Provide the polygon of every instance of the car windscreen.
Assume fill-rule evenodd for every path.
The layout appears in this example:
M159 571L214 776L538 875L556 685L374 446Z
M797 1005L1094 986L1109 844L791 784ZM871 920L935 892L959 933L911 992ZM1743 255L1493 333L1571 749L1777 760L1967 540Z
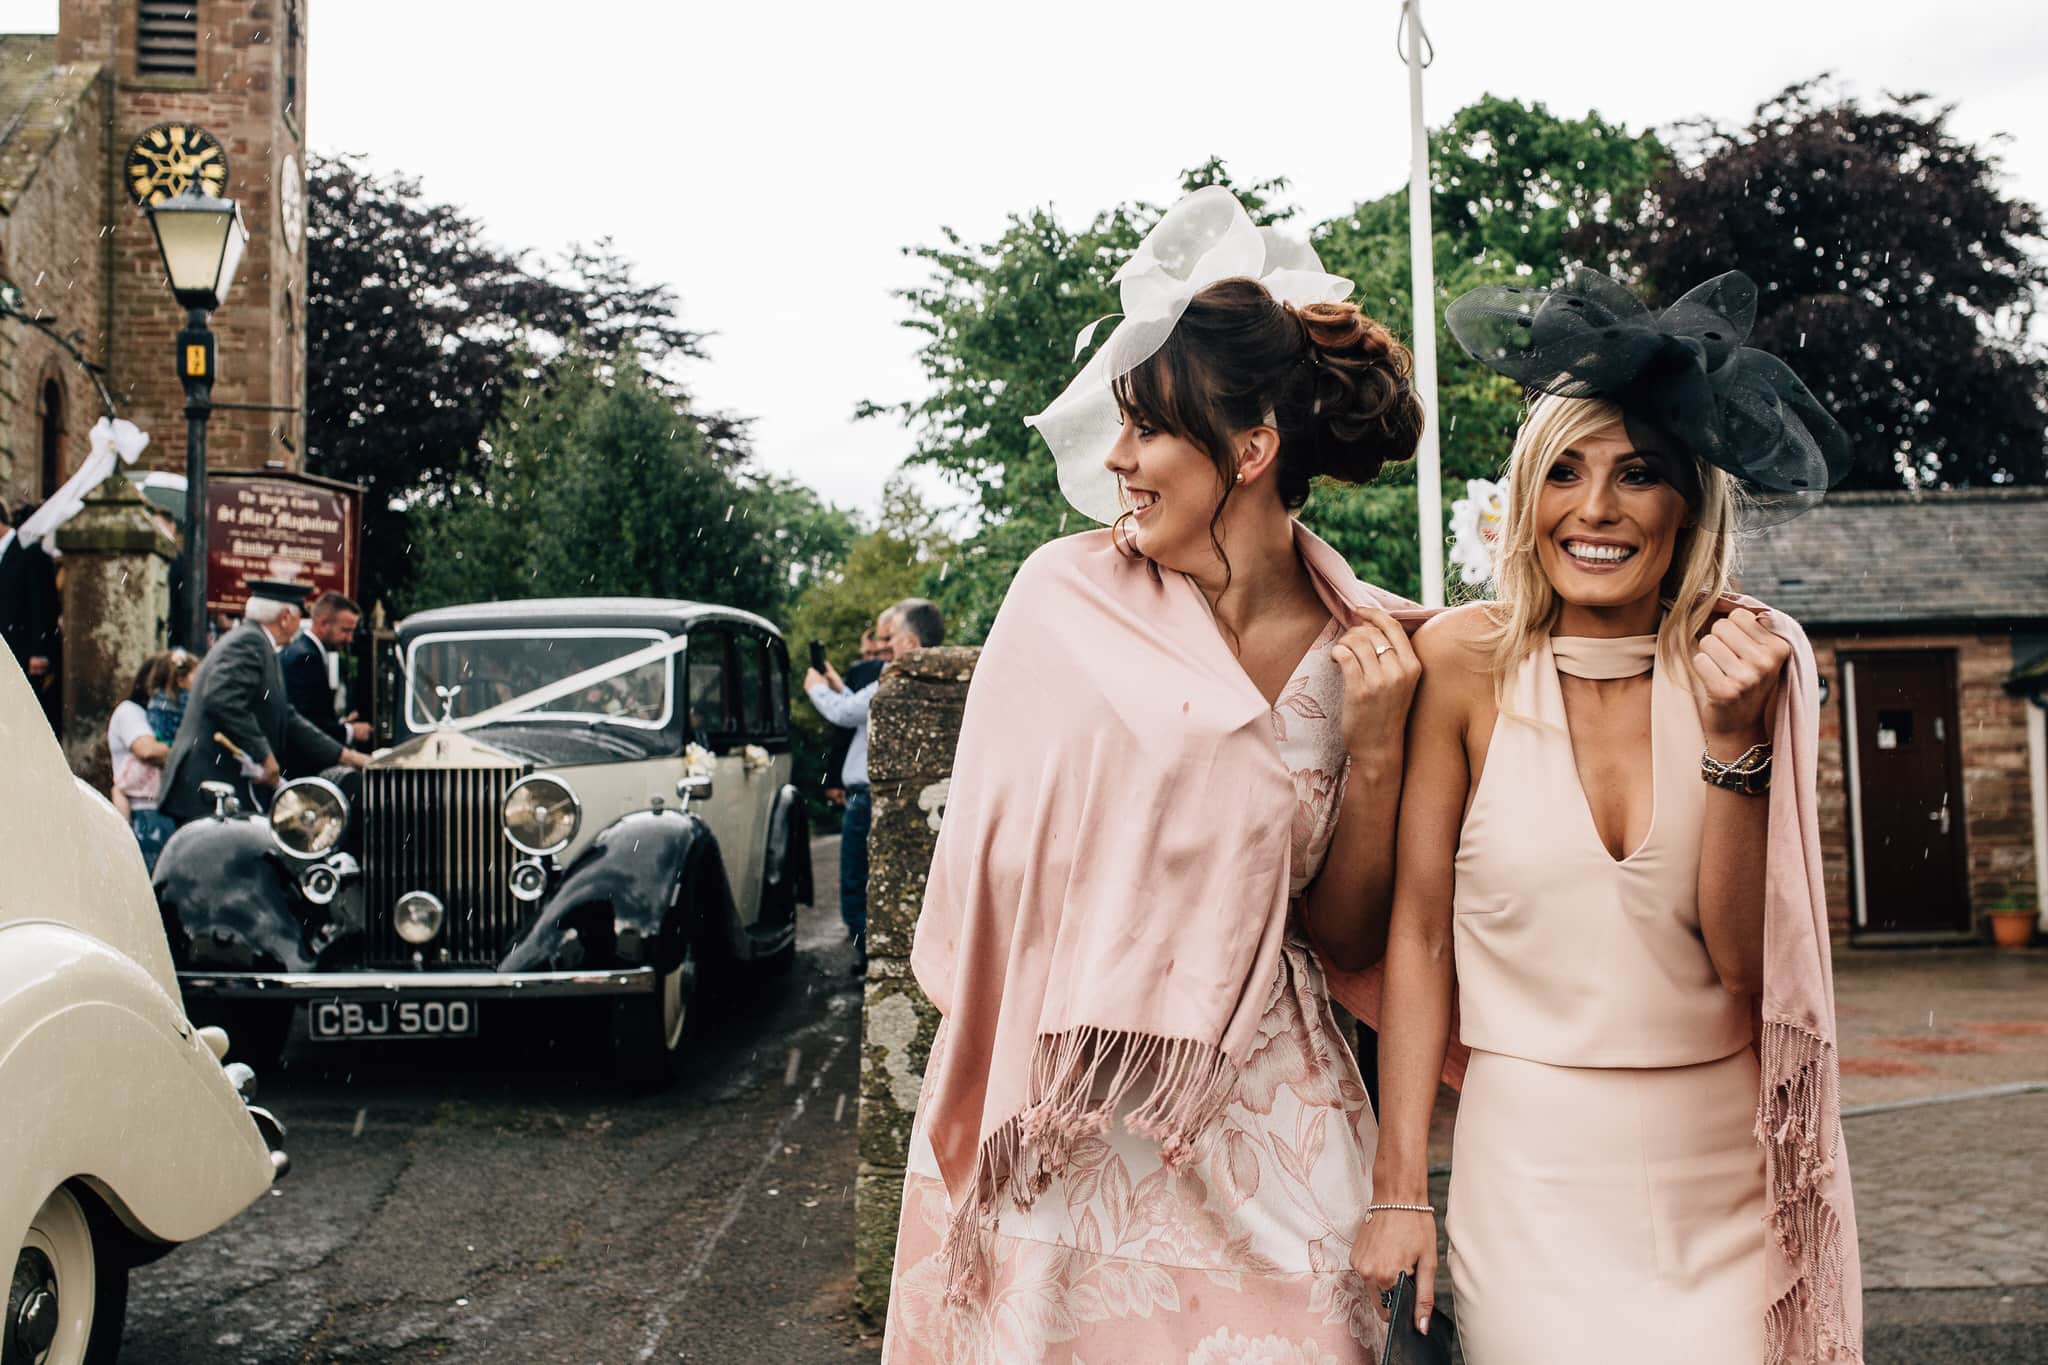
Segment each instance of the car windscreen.
M673 658L664 654L633 666L631 659L672 638L656 629L555 628L544 630L481 630L426 634L411 642L406 653L406 717L408 728L417 732L478 717L533 694L561 692L555 685L584 674L591 675L575 689L485 720L554 723L612 724L645 729L664 729L674 715Z

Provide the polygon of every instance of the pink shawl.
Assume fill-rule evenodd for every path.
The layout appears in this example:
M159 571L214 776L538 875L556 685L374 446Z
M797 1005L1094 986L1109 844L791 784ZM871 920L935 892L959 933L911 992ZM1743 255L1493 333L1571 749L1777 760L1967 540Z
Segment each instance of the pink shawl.
M1169 1166L1184 1163L1233 1094L1275 977L1288 915L1293 782L1271 737L1268 705L1229 650L1199 589L1181 574L1155 574L1098 530L1046 544L1019 570L985 646L967 700L948 801L911 958L917 981L947 1019L947 1045L933 1056L921 1116L956 1211L948 1237L950 1295L964 1299L981 1287L984 1237L1005 1198L1026 1207L1064 1167L1075 1140L1104 1129L1126 1101L1125 1127L1156 1139ZM1340 555L1297 523L1297 545L1332 613L1348 623L1365 604L1426 612L1359 582Z
M1769 1365L1862 1359L1861 1279L1851 1183L1841 1130L1836 1015L1816 797L1819 715L1816 666L1810 644L1796 621L1773 610L1768 624L1794 648L1774 705L1773 742L1776 773L1769 795L1764 964L1758 1044L1762 1075L1755 1134L1763 1149L1773 1245L1767 1275L1766 1329ZM1722 606L1769 610L1752 598L1729 598Z

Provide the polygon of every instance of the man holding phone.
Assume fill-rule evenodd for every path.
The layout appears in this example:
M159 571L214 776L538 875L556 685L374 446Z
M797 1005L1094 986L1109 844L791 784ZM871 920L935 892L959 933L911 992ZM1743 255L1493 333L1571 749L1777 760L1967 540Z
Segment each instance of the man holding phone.
M806 694L825 721L853 731L841 768L846 810L842 820L840 870L842 919L856 948L855 974L866 974L866 888L868 868L868 835L872 811L867 769L870 706L877 689L881 669L898 655L943 642L943 620L936 605L924 599L909 599L888 609L878 617L875 633L879 652L871 675L859 664L849 671L866 680L854 687L840 677L823 656L822 644L812 644L812 667L803 680Z

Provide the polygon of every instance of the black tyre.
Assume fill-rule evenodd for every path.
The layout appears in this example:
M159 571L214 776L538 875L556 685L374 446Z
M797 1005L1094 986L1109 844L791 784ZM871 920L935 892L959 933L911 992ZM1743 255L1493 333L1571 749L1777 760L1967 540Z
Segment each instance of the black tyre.
M118 1359L127 1302L129 1265L127 1240L112 1219L91 1199L62 1186L51 1193L36 1213L13 1261L4 1317L0 1322L0 1365L110 1365Z
M615 1002L612 1015L614 1068L617 1079L630 1090L653 1091L666 1087L676 1075L691 1027L698 990L698 953L693 942L686 945L682 959L671 971L662 974L652 995L626 997Z

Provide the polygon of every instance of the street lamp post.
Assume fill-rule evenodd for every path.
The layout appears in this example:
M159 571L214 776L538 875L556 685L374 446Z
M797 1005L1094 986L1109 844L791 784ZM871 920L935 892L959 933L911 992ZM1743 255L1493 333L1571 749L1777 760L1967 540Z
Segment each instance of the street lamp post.
M184 647L203 655L207 631L207 596L206 433L215 376L216 342L208 322L231 285L249 236L237 202L212 195L195 179L185 191L145 207L175 298L187 311L186 327L176 337L176 364L186 401L187 447L185 614L182 631Z

